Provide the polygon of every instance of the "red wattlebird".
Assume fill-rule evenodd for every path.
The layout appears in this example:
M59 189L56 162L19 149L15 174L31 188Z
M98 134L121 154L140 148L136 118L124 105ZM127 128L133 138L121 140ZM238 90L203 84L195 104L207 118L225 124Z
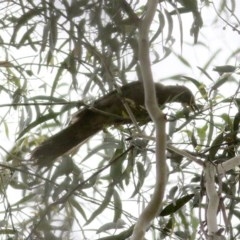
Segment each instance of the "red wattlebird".
M82 108L75 114L71 124L67 127L45 141L32 152L31 159L35 161L38 166L51 165L54 159L66 153L78 145L104 128L113 125L132 123L132 121L128 114L124 105L124 101L128 105L137 122L144 123L150 122L150 117L144 107L144 94L143 83L139 81L133 82L123 86L119 89L121 91L113 91L97 100L89 107ZM162 105L169 102L179 102L190 106L196 108L193 95L189 89L183 86L165 86L159 83L155 83L155 87L158 104Z

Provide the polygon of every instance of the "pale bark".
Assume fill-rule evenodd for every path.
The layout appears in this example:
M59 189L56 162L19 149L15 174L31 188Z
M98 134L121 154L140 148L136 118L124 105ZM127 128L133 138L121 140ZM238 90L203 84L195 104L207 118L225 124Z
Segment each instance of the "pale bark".
M152 73L151 68L151 64L149 50L149 33L151 24L156 11L158 0L153 0L149 2L148 0L146 13L139 26L139 60L144 84L145 104L147 110L149 114L155 125L156 131L156 180L153 194L151 199L149 203L143 211L140 216L135 226L132 237L132 240L143 240L145 233L151 222L159 213L164 195L167 179L167 175L166 154L165 156L166 149L165 116L158 106L155 91Z

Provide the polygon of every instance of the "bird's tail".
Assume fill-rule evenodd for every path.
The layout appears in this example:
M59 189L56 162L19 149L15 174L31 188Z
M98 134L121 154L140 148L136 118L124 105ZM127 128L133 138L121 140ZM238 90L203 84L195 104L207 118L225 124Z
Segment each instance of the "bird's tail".
M97 124L99 125L94 125L89 122L85 121L85 118L80 118L78 121L70 125L66 128L51 137L44 142L32 152L31 159L35 163L40 166L44 166L51 165L54 159L68 152L82 142L98 132L102 127L102 123Z

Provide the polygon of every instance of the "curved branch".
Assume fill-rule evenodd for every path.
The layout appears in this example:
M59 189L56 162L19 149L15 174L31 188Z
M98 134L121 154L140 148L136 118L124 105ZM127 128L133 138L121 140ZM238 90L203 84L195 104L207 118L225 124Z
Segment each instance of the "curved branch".
M133 231L132 240L140 240L144 239L145 232L149 226L151 222L159 212L161 207L162 200L164 195L167 178L167 169L165 152L166 148L165 120L165 116L159 108L157 102L155 90L151 68L150 56L149 51L149 39L148 35L151 24L156 11L158 0L151 0L153 1L148 1L146 14L139 26L139 59L144 85L145 105L148 112L155 125L156 129L156 181L153 194L151 199L149 203L140 216L135 226Z

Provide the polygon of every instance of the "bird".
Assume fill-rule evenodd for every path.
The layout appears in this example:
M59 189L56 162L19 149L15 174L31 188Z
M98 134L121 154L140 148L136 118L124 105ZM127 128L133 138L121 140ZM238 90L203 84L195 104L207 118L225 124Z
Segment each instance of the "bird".
M74 115L69 125L64 129L60 131L43 142L32 151L30 159L37 165L41 167L46 166L51 166L55 159L67 153L85 141L90 137L107 127L112 125L131 124L132 120L127 111L125 105L128 105L137 122L144 124L151 120L144 106L144 89L143 82L139 81L135 81L124 85L117 90L112 91L96 100L89 106L78 110ZM159 106L163 105L170 102L179 102L187 105L194 109L196 109L195 99L191 91L187 87L179 85L164 85L160 83L154 83L156 95Z

